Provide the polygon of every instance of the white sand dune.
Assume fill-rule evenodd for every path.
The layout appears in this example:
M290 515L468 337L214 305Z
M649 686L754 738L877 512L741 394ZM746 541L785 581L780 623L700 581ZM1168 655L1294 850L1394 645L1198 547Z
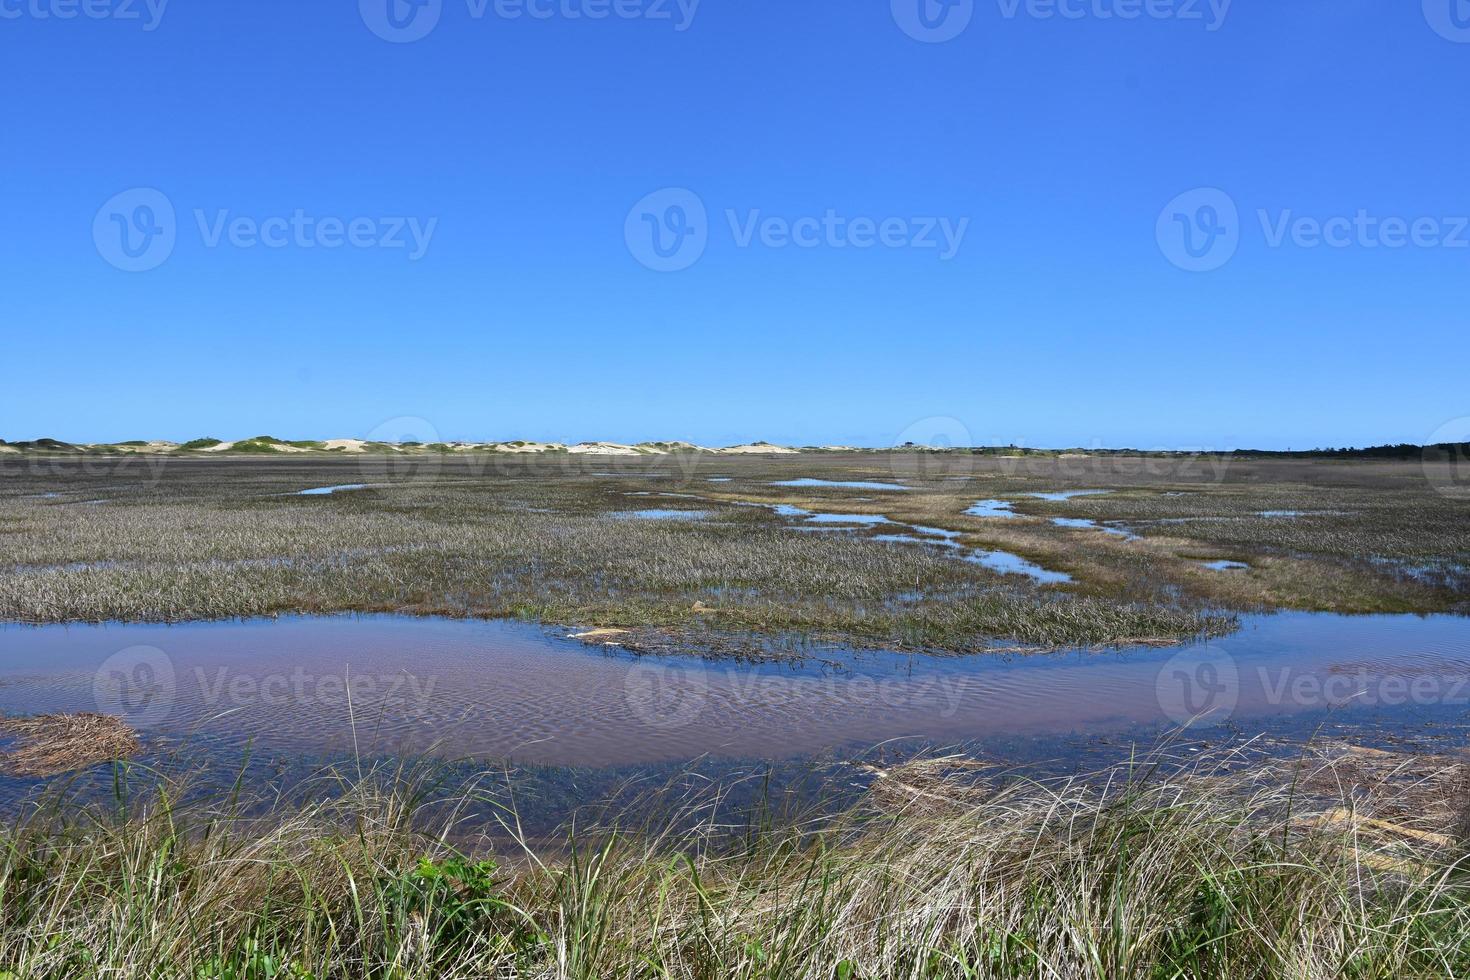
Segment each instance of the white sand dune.
M710 452L714 451L686 441L672 440L674 441L646 442L639 443L636 448L645 453L663 455L678 453L699 452Z
M567 448L567 452L573 454L619 456L629 456L644 455L637 448L628 445L604 442L588 442L574 445Z
M727 454L797 454L800 450L762 442L726 447L716 451Z
M515 453L535 453L561 451L567 449L562 443L549 443L516 441L487 444L485 448L492 452Z

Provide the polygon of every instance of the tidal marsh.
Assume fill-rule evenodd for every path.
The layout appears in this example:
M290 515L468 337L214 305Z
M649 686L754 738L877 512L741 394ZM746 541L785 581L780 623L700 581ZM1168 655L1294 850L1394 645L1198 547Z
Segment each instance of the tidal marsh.
M1470 529L1465 502L1438 494L1414 464L1131 459L928 459L876 454L810 454L789 457L578 459L423 457L407 460L311 458L240 460L6 460L0 475L0 618L29 622L215 618L296 612L391 611L531 619L562 625L658 627L689 635L814 636L823 639L962 652L998 643L1087 646L1148 637L1166 640L1227 630L1232 612L1295 608L1342 612L1463 610ZM1049 585L991 571L919 542L880 539L887 520L930 528L977 552L1007 552L1052 574ZM634 499L658 500L705 515L690 520L617 520ZM799 534L792 528L822 514L844 515L842 533ZM1004 521L966 513L978 498L1002 501L1010 515ZM1093 520L1126 534L1086 534L1053 520ZM1222 577L1201 562L1245 561L1248 573ZM658 477L659 488L630 499L627 478ZM847 482L909 487L870 499ZM341 485L353 490L302 497L301 491ZM1273 510L1301 512L1297 517L1262 517Z

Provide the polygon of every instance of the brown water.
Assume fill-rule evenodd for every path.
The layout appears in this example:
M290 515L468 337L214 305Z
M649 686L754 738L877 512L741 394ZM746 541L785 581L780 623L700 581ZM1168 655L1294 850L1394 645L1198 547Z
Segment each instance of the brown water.
M748 665L683 658L639 658L561 638L524 624L392 616L308 617L167 626L0 627L0 712L102 710L127 716L153 743L204 738L214 744L296 754L382 753L585 766L637 765L697 757L789 759L906 737L941 743L1096 734L1169 727L1203 714L1202 723L1229 722L1248 732L1287 719L1303 722L1372 711L1377 724L1415 726L1430 718L1463 717L1470 702L1470 619L1454 617L1346 616L1296 613L1247 618L1239 634L1182 648L1012 656L937 657L829 650L802 664Z

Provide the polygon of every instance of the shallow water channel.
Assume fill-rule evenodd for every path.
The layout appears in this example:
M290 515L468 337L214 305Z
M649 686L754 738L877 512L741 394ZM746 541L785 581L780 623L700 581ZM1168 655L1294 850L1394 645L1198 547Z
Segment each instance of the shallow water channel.
M1287 613L1246 618L1238 634L1185 647L948 657L822 649L803 662L758 665L684 657L632 657L613 647L589 646L525 624L385 615L312 617L188 624L0 627L0 712L101 711L124 715L151 745L204 740L224 757L245 750L302 757L343 753L438 756L586 767L637 765L710 756L735 759L791 759L911 737L935 744L995 744L1167 729L1192 719L1245 732L1359 719L1389 730L1462 719L1470 702L1470 619L1458 617L1358 616Z

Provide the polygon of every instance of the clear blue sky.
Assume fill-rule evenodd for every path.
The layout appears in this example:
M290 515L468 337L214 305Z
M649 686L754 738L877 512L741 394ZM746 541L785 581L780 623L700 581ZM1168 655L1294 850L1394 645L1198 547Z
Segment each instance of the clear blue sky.
M1423 440L1448 420L1470 415L1470 246L1455 217L1470 215L1470 3L1306 0L1210 7L1206 1L1069 0L1067 18L1038 1L978 0L950 9L922 0L702 0L582 0L439 0L439 10L383 0L217 2L140 0L0 0L0 222L1 438L362 437L395 416L426 418L442 439L524 438L886 444L959 424L977 444L1301 447ZM362 242L377 241L400 216L432 230L424 248L322 247L331 225L269 248L210 241L221 220L287 218L365 220ZM639 199L665 188L687 188L705 211L692 265L667 272L637 234L680 226L666 196L635 212ZM744 239L752 214L794 222L832 214L889 223L894 248L815 231L814 247L778 246L780 227ZM1421 244L1394 248L1360 227L1329 248L1295 225L1273 246L1281 220L1350 218L1421 220ZM162 230L159 214L140 213L135 188L157 189L175 211L172 251L152 270L125 272L120 235ZM1239 215L1201 272L1169 232L1202 234L1230 216L1204 212L1196 187L1222 190ZM932 218L965 227L956 250L902 246ZM550 17L506 16L533 3Z

